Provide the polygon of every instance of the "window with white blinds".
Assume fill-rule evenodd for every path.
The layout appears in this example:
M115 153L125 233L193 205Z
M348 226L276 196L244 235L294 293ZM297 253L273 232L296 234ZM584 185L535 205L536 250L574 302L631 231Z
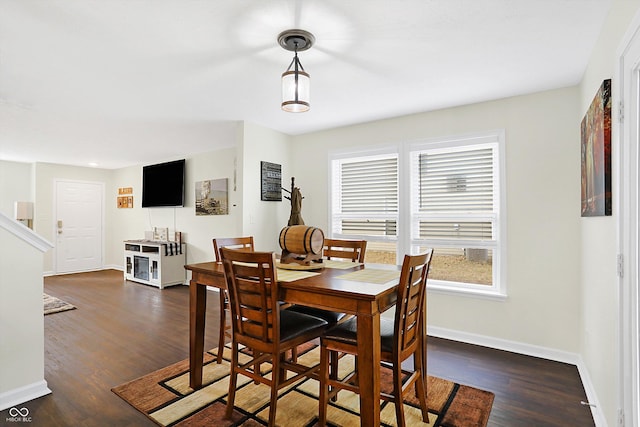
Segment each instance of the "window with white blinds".
M411 250L415 252L432 247L438 259L434 259L431 278L438 286L499 291L500 241L500 201L499 134L482 137L460 138L413 145L409 151L410 160L411 214Z
M430 288L502 296L506 295L505 260L506 201L502 191L504 131L479 134L398 144L388 148L387 153L366 155L363 151L354 152L353 156L343 153L331 160L331 235L340 238L363 238L368 240L367 256L372 255L366 262L384 262L397 263L405 253L417 253L434 247L429 284ZM386 251L397 252L391 257L377 258Z
M362 157L334 160L332 165L334 186L334 198L333 202L332 235L346 237L360 236L357 238L396 239L397 235L398 205L398 158L397 154Z
M489 242L494 240L494 227L498 205L495 203L498 190L494 176L494 167L496 163L497 143L492 144L470 145L431 149L427 148L411 152L412 175L418 178L411 180L412 196L416 208L412 214L414 223L412 239L432 241L447 241L451 243L473 241L474 246L478 241Z

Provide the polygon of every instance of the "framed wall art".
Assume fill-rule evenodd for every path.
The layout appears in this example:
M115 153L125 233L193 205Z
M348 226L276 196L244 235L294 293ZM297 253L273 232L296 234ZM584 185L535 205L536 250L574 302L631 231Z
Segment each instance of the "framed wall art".
M208 180L196 182L195 189L195 207L196 215L225 215L229 214L228 203L228 178L222 179Z
M611 165L611 79L603 81L581 123L581 217L602 216L612 216Z
M117 206L119 209L122 208L133 208L133 196L118 196L117 199Z
M120 208L133 208L133 187L122 187L118 188L117 207Z
M282 201L281 171L281 165L278 164L261 161L261 201Z

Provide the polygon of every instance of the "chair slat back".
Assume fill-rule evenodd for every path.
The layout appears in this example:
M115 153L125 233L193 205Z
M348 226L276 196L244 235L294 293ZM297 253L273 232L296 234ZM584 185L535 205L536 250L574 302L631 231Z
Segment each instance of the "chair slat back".
M248 236L246 237L220 238L213 238L214 254L217 261L221 261L220 249L225 248L230 248L240 250L254 252L254 243L253 236Z
M275 256L273 252L252 252L240 251L227 248L221 248L220 253L225 270L229 295L234 338L239 342L260 351L266 351L279 341L279 317L278 288L275 267Z
M324 239L324 250L323 254L327 259L338 258L351 260L353 262L364 262L367 240L328 239Z
M418 255L405 255L404 259L397 293L395 327L396 346L395 351L399 354L414 351L416 346L420 344L420 334L423 329L421 323L424 325L426 284L431 260L433 253L433 249L429 249L426 253Z

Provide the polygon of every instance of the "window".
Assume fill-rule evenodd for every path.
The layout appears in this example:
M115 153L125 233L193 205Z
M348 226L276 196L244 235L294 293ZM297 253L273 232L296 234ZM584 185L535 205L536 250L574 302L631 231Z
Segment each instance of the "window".
M504 169L503 160L504 132L494 132L484 134L399 144L389 148L386 153L344 153L331 159L331 235L340 238L363 238L368 240L367 262L400 263L402 253L419 253L429 246L435 249L431 268L429 285L431 289L493 295L505 295L505 200L501 184Z
M409 149L411 203L410 246L412 252L418 252L429 246L435 249L431 266L430 281L436 287L503 293L499 268L501 264L502 228L500 180L501 173L500 148L502 133L493 133L486 135L447 139L412 144Z
M338 238L367 239L367 262L372 262L396 264L398 211L398 153L389 153L340 159L334 160L331 165L332 187L334 189L332 201L331 236Z

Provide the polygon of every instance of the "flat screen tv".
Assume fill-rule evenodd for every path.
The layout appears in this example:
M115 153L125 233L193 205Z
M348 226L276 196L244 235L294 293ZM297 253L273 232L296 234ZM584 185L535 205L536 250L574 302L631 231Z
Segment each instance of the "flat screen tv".
M182 207L184 204L184 187L185 159L175 161L145 166L143 167L142 186L142 207Z

